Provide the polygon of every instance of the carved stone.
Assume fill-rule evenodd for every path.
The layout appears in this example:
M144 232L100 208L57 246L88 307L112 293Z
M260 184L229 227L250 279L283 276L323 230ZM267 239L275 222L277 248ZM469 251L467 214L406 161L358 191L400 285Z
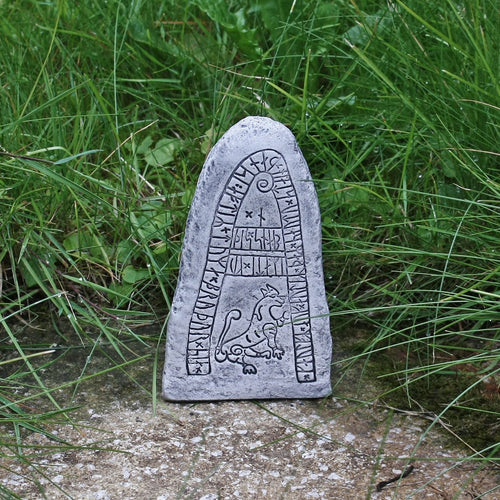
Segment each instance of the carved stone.
M212 149L201 172L186 227L179 278L168 323L163 389L163 398L177 401L323 397L330 392L331 337L323 277L321 246L321 222L317 198L307 165L292 133L283 125L268 118L248 117L230 128Z

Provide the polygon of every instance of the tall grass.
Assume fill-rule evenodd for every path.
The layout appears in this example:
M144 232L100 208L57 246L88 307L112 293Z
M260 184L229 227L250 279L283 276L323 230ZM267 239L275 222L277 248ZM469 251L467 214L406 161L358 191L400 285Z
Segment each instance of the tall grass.
M500 266L498 229L500 196L498 112L499 108L499 13L494 0L451 1L381 0L335 1L239 0L43 2L20 0L0 3L0 250L0 317L4 354L0 414L20 418L8 358L20 358L40 397L49 398L55 412L65 409L40 377L30 346L17 342L18 325L36 323L42 314L55 323L64 321L72 331L61 331L60 345L89 345L96 356L103 341L113 346L124 363L130 358L129 339L162 345L160 336L141 336L138 326L164 322L175 286L183 228L196 179L208 149L231 124L248 114L265 114L286 123L296 135L316 181L323 215L324 255L334 337L340 336L346 325L361 324L368 334L351 359L338 362L342 368L359 361L389 379L387 397L402 389L401 405L428 404L437 417L468 414L491 423L498 415L499 382ZM489 458L498 454L499 428L491 425L491 433L472 443ZM473 432L463 432L463 439L469 441ZM438 391L434 399L423 395Z

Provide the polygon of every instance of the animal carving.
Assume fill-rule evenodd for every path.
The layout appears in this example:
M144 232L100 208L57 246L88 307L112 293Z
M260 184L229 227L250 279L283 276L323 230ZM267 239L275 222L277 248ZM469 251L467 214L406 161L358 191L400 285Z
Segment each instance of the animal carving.
M286 351L277 345L276 338L279 329L289 317L289 306L285 295L280 295L278 290L267 283L266 288L261 288L262 297L256 304L253 310L250 323L247 329L242 332L237 321L242 317L240 309L232 309L226 316L223 329L216 348L215 357L218 362L228 361L242 365L243 374L257 374L257 368L252 364L248 362L248 358L257 358L262 357L267 359L276 358L280 361Z

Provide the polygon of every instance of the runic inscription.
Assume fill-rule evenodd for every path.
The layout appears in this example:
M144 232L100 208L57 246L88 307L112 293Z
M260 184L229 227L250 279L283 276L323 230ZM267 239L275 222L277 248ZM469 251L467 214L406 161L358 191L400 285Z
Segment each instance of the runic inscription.
M301 397L322 397L330 391L331 340L322 271L320 218L316 194L304 159L293 136L285 126L266 118L248 117L232 127L216 145L208 157L200 177L187 224L178 284L168 323L166 357L163 384L163 397L173 400L196 400Z
M287 303L289 322L292 328L294 364L298 383L312 382L316 380L313 342L309 320L309 300L302 238L300 210L295 189L289 174L286 162L277 150L265 149L253 153L237 165L225 186L214 217L202 281L190 323L186 357L188 375L206 375L211 373L212 360L210 354L212 342L221 343L221 337L228 335L229 331L214 332L214 320L220 309L218 305L220 294L226 276L260 278L268 285L270 278L285 278L284 293L279 300ZM271 302L265 310L261 300L254 305L260 312L252 314L250 326L241 334L247 337L253 335L252 340L233 340L233 347L226 356L215 357L218 362L228 361L241 364L245 374L256 373L256 368L246 362L249 357L261 357L282 359L282 355L275 355L275 345L279 327L271 312L279 306ZM230 328L231 322L227 316L223 327ZM257 321L258 313L263 317ZM239 349L243 354L235 354Z

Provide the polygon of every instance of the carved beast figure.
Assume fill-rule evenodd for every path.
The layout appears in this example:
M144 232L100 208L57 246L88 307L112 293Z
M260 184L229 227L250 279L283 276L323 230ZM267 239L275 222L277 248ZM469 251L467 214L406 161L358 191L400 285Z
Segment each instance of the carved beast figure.
M228 361L242 365L244 374L257 374L257 368L248 362L246 358L254 358L263 357L269 359L273 357L281 360L285 351L277 345L276 338L278 331L289 317L289 307L287 299L284 295L280 295L278 290L267 283L266 288L261 288L262 297L256 304L252 313L250 324L246 330L239 334L238 321L241 317L241 311L237 309L230 310L225 318L224 326L216 348L215 357L218 362Z

